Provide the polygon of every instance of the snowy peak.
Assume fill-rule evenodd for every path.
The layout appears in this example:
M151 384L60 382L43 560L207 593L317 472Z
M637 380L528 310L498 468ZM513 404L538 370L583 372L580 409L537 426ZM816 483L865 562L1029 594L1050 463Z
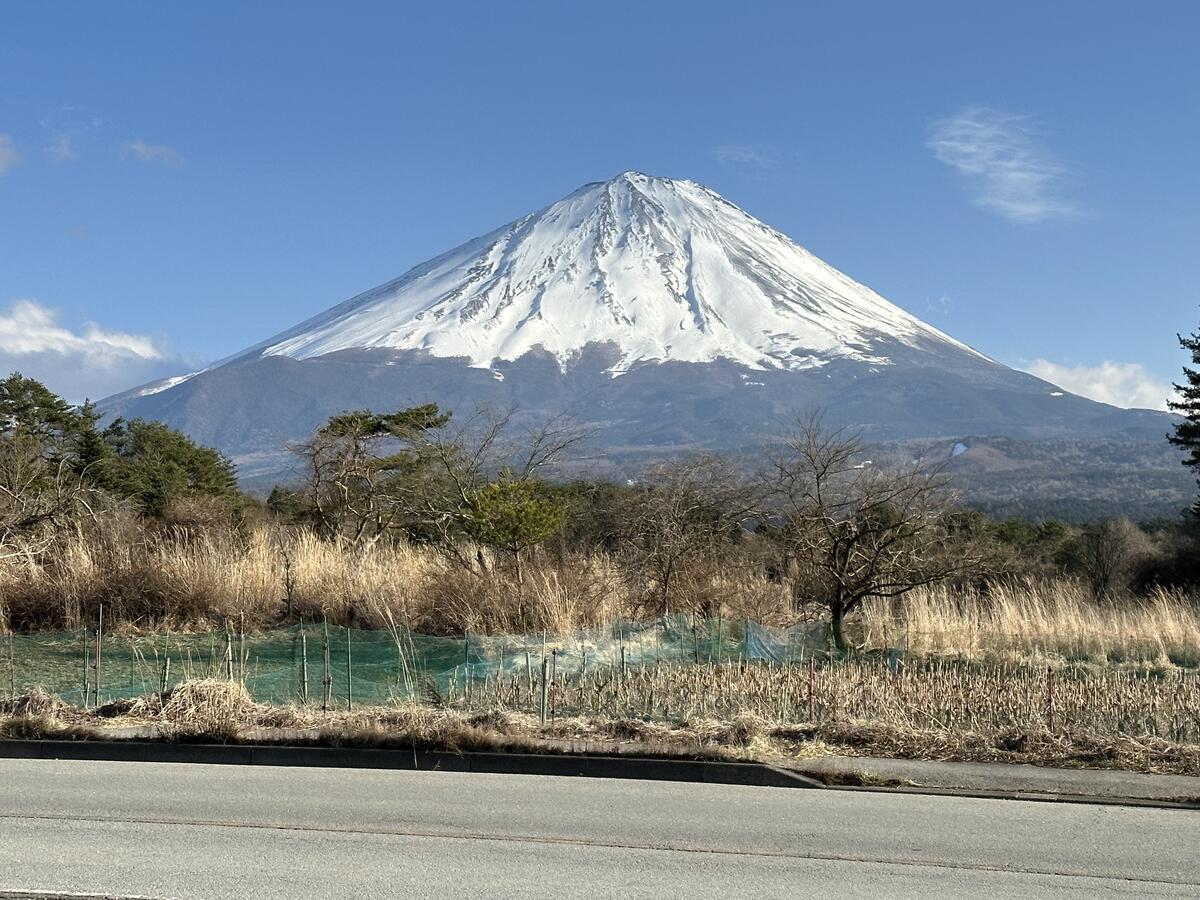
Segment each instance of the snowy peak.
M353 298L241 355L278 355L303 359L351 349L421 350L438 357L466 358L472 366L486 367L541 349L565 364L590 344L614 345L620 357L614 375L639 362L731 360L755 369L806 369L844 358L877 365L888 364L888 348L896 345L976 353L829 266L787 238L696 182L654 177L630 171L608 181L587 184L561 200L412 269L400 278Z

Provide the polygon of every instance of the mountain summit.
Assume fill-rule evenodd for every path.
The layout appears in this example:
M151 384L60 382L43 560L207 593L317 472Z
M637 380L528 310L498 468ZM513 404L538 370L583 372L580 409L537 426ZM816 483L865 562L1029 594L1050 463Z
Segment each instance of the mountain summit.
M482 403L515 408L534 419L567 411L595 430L588 473L620 476L650 457L701 449L734 451L756 446L797 412L820 406L830 424L850 426L877 443L920 440L953 456L953 464L1007 473L1000 492L1010 495L1032 481L1028 465L1042 465L1038 479L1061 470L1067 440L1087 448L1079 483L1095 484L1097 441L1134 442L1140 454L1165 454L1166 415L1098 404L990 359L907 313L698 183L627 172L605 182L587 184L552 205L469 242L198 373L176 377L110 398L100 406L108 414L160 419L233 456L243 476L276 477L289 466L283 447L346 408L389 410L431 401L467 414ZM1112 450L1114 479L1128 468L1129 452ZM1172 458L1171 473L1164 486L1187 481ZM1175 487L1164 487L1164 503L1174 503ZM1042 442L1032 451L1010 442Z
M880 342L968 349L827 265L784 236L697 183L626 172L609 181L588 184L550 206L464 244L253 348L250 353L305 359L351 349L420 350L436 357L463 358L478 368L515 360L538 348L565 365L591 344L609 344L616 350L615 375L640 362L729 360L753 369L809 369L839 358L883 365L889 361Z

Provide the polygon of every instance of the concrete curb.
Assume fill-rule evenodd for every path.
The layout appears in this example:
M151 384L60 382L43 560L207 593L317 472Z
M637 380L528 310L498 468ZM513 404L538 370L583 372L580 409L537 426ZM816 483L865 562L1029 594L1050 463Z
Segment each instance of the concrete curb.
M313 747L242 744L191 744L131 741L72 741L0 740L0 758L188 763L385 769L630 779L794 788L826 788L819 780L774 766L752 763L581 755L419 751L394 749Z
M558 753L463 752L257 744L193 744L135 740L93 741L17 740L0 740L0 759L36 759L382 769L625 779L919 795L1200 811L1200 803L1143 798L1059 793L1031 790L992 790L911 785L888 786L832 784L815 777L772 764Z
M825 789L831 790L911 795L938 796L977 799L1027 801L1047 803L1170 809L1193 812L1200 811L1200 803L1132 797L1056 793L1033 791L1012 791L923 787L919 786L858 786L821 784Z

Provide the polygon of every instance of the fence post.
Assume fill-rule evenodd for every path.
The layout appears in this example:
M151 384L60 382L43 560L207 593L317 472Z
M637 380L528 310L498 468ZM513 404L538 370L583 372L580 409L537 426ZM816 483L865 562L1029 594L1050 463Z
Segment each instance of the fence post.
M1049 732L1054 733L1055 703L1055 699L1053 669L1048 665L1046 680L1047 720Z
M808 661L807 695L808 713L809 723L815 723L815 661L811 656Z
M101 706L101 684L103 636L103 603L99 604L98 619L98 625L96 634L95 657L95 702L97 706Z
M81 629L81 645L83 665L83 708L87 709L90 698L90 688L88 646L86 628L86 624Z
M328 711L331 693L332 678L330 668L330 654L328 630L328 626L326 622L325 632L323 640L323 669L322 684L323 688L322 711L326 712Z
M352 661L351 638L351 630L348 625L346 628L346 638L347 642L346 647L347 671L347 712L352 711Z
M540 703L540 722L543 726L546 722L547 714L548 688L548 660L544 652L541 659L541 680Z
M557 667L557 658L559 651L556 647L552 652L551 681L554 686L554 690L550 694L549 700L550 708L550 713L552 721L556 719Z
M300 683L302 702L307 705L308 699L308 682L307 659L306 636L301 628L301 662Z

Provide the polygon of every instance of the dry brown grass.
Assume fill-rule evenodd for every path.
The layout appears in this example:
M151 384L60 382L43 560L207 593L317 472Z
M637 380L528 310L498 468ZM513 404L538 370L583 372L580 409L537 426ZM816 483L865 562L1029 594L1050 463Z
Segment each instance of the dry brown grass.
M1139 661L1161 665L1200 666L1200 603L1183 595L1160 590L1146 598L1130 598L1098 604L1081 583L1063 579L1036 583L1000 582L989 585L988 591L935 587L913 592L898 601L870 603L864 608L860 625L867 646L899 646L919 654L952 654L975 658L988 657L1008 659L1055 658L1091 661L1100 664Z
M792 703L786 695L807 687L806 670L703 666L632 673L610 685L583 679L577 689L556 683L554 715L544 723L527 709L511 707L512 695L505 686L477 687L469 699L460 695L439 706L403 703L324 713L312 706L275 707L253 703L239 684L213 680L186 683L161 696L156 694L93 711L76 710L43 695L24 699L0 717L0 738L102 739L113 726L139 725L166 740L285 743L452 751L584 752L648 756L756 760L778 762L831 753L951 760L1026 762L1200 775L1196 682L1131 685L1126 677L1062 692L1055 720L1050 721L1037 685L1027 678L1009 676L1017 688L997 692L994 671L975 678L934 665L902 675L855 666L817 670L817 704L810 715L806 702ZM1099 697L1098 709L1089 709L1088 697Z
M296 618L381 629L394 622L419 633L448 634L537 632L560 633L648 615L648 587L617 558L599 554L544 554L529 561L522 584L495 558L486 571L469 571L427 546L379 545L359 551L340 549L309 534L260 526L247 536L218 531L147 533L132 525L109 533L73 536L51 559L17 556L0 561L0 622L20 630L72 630L94 622L101 603L110 625L131 630L201 630L243 621L249 631ZM915 591L895 602L868 604L851 629L866 647L902 647L914 652L1000 659L1061 659L1200 666L1200 602L1164 591L1147 598L1096 604L1080 584L1063 580L1034 584L998 583L983 590L939 587ZM727 568L707 566L681 572L676 609L782 625L821 613L819 609L794 610L788 586L767 580L759 566L730 564Z

